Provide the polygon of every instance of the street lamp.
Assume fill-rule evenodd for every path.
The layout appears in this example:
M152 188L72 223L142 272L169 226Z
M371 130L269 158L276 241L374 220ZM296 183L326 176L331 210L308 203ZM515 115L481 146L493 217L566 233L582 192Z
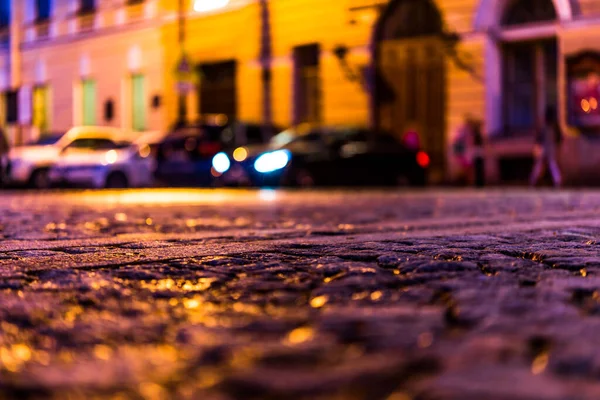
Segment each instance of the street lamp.
M230 0L194 0L194 11L199 12L203 12L212 11L221 8L225 7L229 4Z

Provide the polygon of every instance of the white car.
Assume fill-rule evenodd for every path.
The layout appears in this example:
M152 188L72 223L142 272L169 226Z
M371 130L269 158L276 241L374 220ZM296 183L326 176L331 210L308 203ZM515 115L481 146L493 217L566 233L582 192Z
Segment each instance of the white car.
M33 145L16 147L10 150L9 159L10 165L7 180L10 185L28 185L37 188L46 188L50 186L49 172L51 167L58 161L68 148L90 148L96 146L98 141L108 141L117 142L122 140L131 139L131 134L126 133L119 129L108 127L85 126L72 128L57 141L47 145Z
M95 145L77 146L79 139L65 149L58 160L49 171L49 179L52 186L107 188L149 187L153 184L153 173L155 162L151 156L149 146L134 144L130 142L103 142L97 141Z

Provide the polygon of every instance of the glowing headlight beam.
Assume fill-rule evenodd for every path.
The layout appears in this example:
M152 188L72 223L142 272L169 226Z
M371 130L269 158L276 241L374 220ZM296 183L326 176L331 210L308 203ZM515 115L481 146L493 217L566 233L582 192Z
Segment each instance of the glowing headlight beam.
M231 162L229 158L225 153L221 152L220 152L213 157L212 164L213 167L218 173L222 174L228 171L231 166Z
M254 166L255 170L260 173L268 173L276 171L285 168L288 164L291 158L290 153L286 150L279 150L272 152L263 154L256 159Z

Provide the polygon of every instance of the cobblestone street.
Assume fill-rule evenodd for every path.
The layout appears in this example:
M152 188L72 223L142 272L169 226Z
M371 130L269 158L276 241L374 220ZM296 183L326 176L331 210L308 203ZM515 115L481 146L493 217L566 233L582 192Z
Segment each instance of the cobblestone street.
M600 398L600 192L499 190L482 192L472 191L392 192L163 191L6 193L0 197L0 399L232 399L549 400L596 400Z

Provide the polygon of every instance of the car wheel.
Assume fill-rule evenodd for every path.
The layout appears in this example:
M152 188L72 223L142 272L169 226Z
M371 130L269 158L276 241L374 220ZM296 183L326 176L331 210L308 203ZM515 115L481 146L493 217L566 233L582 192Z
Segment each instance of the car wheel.
M410 180L410 185L416 187L425 187L427 184L427 177L425 172L419 171L412 176Z
M396 177L395 184L396 186L401 187L407 187L411 186L411 181L408 176L407 176L404 174L400 174Z
M315 180L312 174L307 170L303 168L298 168L290 171L290 175L291 175L289 180L292 185L298 187L302 187L306 188L315 186Z
M46 189L50 188L51 184L49 176L49 168L41 168L34 171L31 176L30 181L30 187L37 189Z
M128 182L127 178L123 173L119 172L112 172L108 177L106 181L105 188L110 189L124 189L128 187Z

